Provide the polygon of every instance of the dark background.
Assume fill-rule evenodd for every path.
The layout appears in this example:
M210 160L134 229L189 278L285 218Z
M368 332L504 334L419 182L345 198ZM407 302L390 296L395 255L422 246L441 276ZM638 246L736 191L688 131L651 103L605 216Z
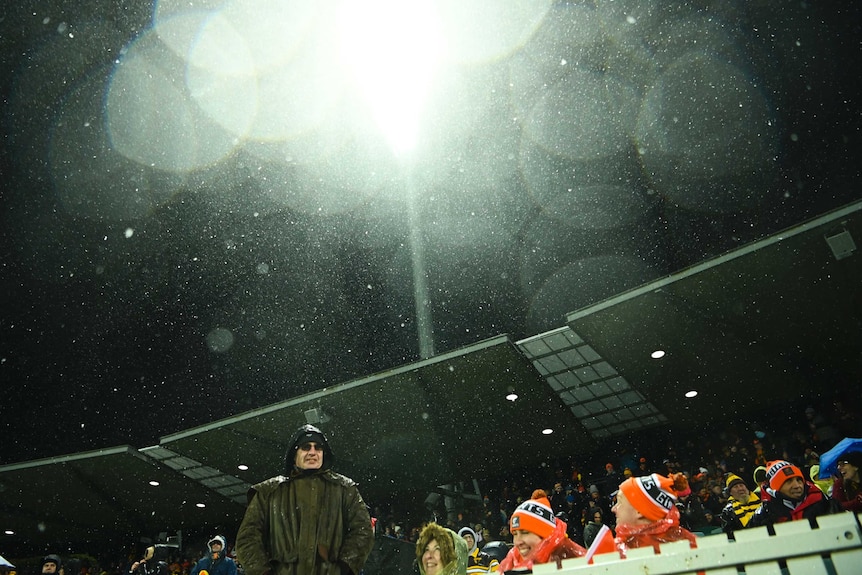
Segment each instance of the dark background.
M399 191L411 185L392 158L353 136L325 160L276 172L283 178L267 177L264 162L240 149L213 165L179 174L133 163L91 164L65 131L73 122L100 124L106 91L117 60L152 24L153 6L135 2L53 2L7 2L0 17L0 69L2 100L0 239L0 383L2 389L0 465L120 444L152 445L163 435L419 359L407 199ZM416 207L425 256L435 352L445 352L504 332L519 339L562 325L568 313L860 198L859 3L739 2L639 3L557 2L523 45L489 62L452 64L465 98L476 97L460 116L437 111L435 135L415 164ZM566 142L587 142L596 89L623 79L632 99L609 102L597 130L619 116L622 134L592 159L583 143L566 150ZM759 94L763 122L754 128L737 118L726 90L739 93L741 103ZM595 81L580 93L555 67L564 58L571 73ZM356 181L357 164L389 174L378 184ZM637 14L635 29L626 29L626 11ZM553 114L575 110L558 127ZM829 387L858 386L858 379Z

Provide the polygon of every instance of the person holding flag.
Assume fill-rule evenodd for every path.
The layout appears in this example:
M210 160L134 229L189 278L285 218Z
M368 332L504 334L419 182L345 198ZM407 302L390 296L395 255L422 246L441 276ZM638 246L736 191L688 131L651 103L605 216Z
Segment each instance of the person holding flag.
M696 548L696 536L679 525L679 512L675 504L679 493L684 493L688 487L688 481L682 473L676 473L669 477L653 473L652 475L628 478L620 484L616 503L612 509L617 518L615 538L611 531L605 527L597 535L586 556L592 562L593 555L615 551L624 559L629 549L651 546L658 552L661 543L688 539L692 548Z

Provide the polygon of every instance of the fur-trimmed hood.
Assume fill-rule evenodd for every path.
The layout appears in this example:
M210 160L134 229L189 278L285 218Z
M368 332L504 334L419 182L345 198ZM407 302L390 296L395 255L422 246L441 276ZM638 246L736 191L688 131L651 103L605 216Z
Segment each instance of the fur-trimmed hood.
M441 553L441 560L444 564L440 575L465 575L467 570L468 552L466 540L453 531L434 523L428 523L423 528L417 541L416 552L416 558L421 575L425 575L425 570L422 559L426 546L434 539L440 547Z

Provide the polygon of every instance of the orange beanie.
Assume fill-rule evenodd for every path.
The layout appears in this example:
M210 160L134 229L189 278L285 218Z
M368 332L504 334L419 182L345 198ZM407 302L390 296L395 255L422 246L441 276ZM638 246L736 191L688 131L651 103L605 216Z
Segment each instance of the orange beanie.
M781 460L768 462L765 481L772 490L777 492L788 478L794 477L798 477L804 480L805 478L803 474L799 468L787 461Z
M556 525L556 520L545 491L538 489L533 492L530 500L525 501L518 506L510 518L510 531L519 530L529 531L544 539L552 534Z
M620 490L636 510L647 519L651 521L656 521L665 517L677 499L677 493L684 492L688 487L688 482L684 475L680 473L667 477L654 473L648 476L632 477L620 484Z

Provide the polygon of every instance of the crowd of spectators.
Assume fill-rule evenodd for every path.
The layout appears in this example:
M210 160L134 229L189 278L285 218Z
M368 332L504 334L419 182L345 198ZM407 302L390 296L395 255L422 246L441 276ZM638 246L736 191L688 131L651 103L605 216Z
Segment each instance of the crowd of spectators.
M632 476L639 477L657 473L667 476L682 472L688 479L691 493L679 497L676 505L681 517L680 525L697 534L706 535L722 532L721 512L727 506L731 488L740 478L755 495L763 481L768 460L783 459L797 466L825 492L831 492L832 481L816 478L820 455L844 437L862 437L862 420L856 409L847 409L841 401L834 401L820 408L807 406L783 418L765 417L766 423L728 421L725 425L701 429L702 433L678 435L671 429L640 433L635 437L600 446L592 455L581 458L566 455L564 446L539 468L508 470L497 477L477 478L482 490L481 497L468 497L460 484L450 485L452 491L461 495L433 498L440 502L417 513L415 503L408 505L401 501L369 502L379 536L416 544L423 526L432 521L457 533L467 527L476 533L476 544L480 549L491 541L513 542L508 529L510 515L538 488L545 491L554 513L567 523L569 538L587 548L603 523L614 529L613 498L621 482ZM129 550L128 556L81 562L71 571L67 568L64 575L127 575L138 550ZM188 575L202 554L202 547L180 550L166 561L170 575Z
M609 446L600 455L582 459L562 456L549 457L546 465L539 469L525 469L494 479L484 479L482 500L478 503L469 497L443 497L439 506L428 510L428 516L419 518L402 514L396 502L389 506L375 506L372 513L378 520L378 534L414 543L423 523L432 520L455 531L467 526L477 532L480 547L490 541L513 541L507 527L509 518L518 505L528 499L535 488L544 489L555 513L568 524L570 539L589 547L589 538L603 523L614 528L613 497L620 483L628 477L657 473L665 475L681 472L688 478L691 494L680 496L677 502L682 526L700 535L722 533L722 511L728 503L728 482L732 475L742 479L751 491L758 494L769 460L783 459L795 464L825 492L831 491L832 481L817 480L819 456L844 437L861 437L862 429L858 413L847 409L841 401L835 401L821 409L807 406L780 419L770 418L769 423L731 422L716 428L704 428L702 434L677 437L670 431L642 435L629 444L620 443Z

